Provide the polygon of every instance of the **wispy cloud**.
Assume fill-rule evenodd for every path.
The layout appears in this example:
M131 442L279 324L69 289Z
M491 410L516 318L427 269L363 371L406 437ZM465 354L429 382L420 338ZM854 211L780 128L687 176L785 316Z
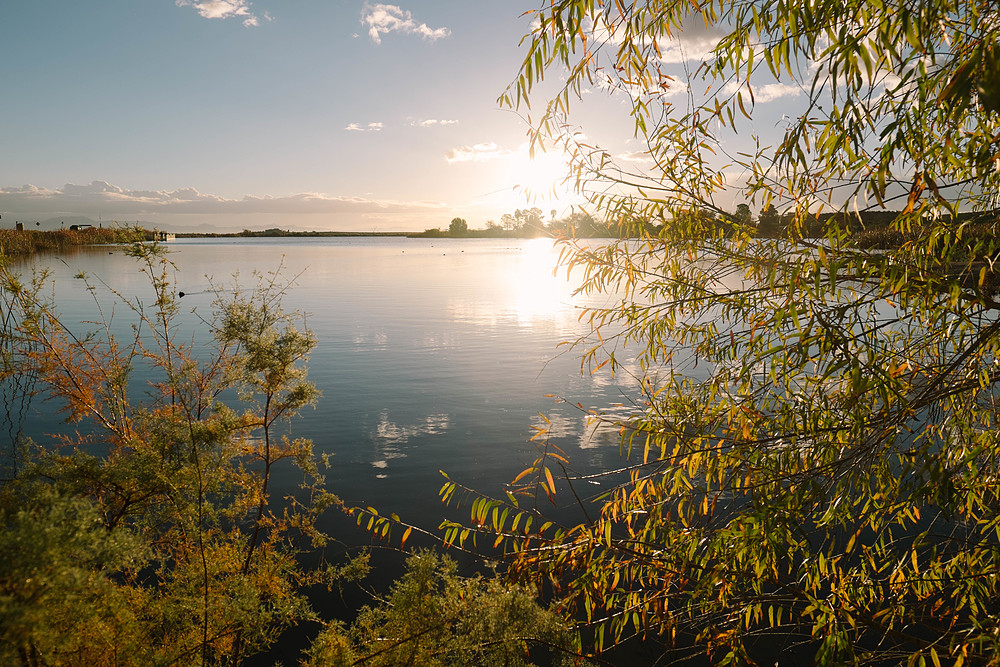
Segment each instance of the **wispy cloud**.
M383 4L366 4L362 11L361 23L367 27L369 36L374 43L380 44L382 35L394 32L399 32L405 34L416 34L427 40L432 41L447 37L452 33L447 27L431 28L424 23L419 23L415 20L410 12L395 5Z
M410 124L412 125L422 127L442 126L458 124L459 120L435 119L424 119L426 120L414 121Z
M682 95L688 91L688 85L684 82L672 77L662 79L659 87L653 88L642 87L605 72L602 76L595 77L594 84L598 89L613 93L618 92L625 92L631 97L637 99L643 98L648 99L655 98L661 100Z
M804 93L800 86L775 82L759 86L752 86L752 99L755 104L767 103L782 98L800 96ZM734 95L738 92L742 93L745 101L750 102L750 94L745 83L730 82L723 89L723 94Z
M454 148L448 151L445 156L446 160L450 163L461 162L484 162L500 158L504 158L513 154L513 151L501 148L495 143L490 142L476 144L472 146L463 146Z
M248 195L240 199L231 199L216 195L203 193L193 188L184 188L171 191L130 190L104 181L94 181L87 185L67 184L60 188L51 189L30 185L0 188L0 210L11 217L32 218L66 215L103 215L104 219L133 220L139 217L163 215L266 214L287 215L304 214L344 215L367 217L397 213L433 211L444 208L442 202L378 200L363 197L333 196L317 193L300 193L286 196Z
M689 17L692 18L679 29L673 29L671 38L661 37L658 41L661 55L659 60L665 64L678 64L688 62L698 62L707 59L726 31L723 25L707 25L697 17ZM620 43L619 32L620 28L608 24L601 18L591 24L591 36L596 42L616 45Z
M384 128L384 124L380 122L372 122L365 125L352 122L343 129L347 131L362 132L376 132L380 131Z
M650 162L652 158L648 150L641 150L618 154L617 159L621 161L642 163L645 162Z
M674 40L668 41L661 51L661 62L668 64L678 64L686 62L699 62L707 60L714 49L726 32L725 28L716 25L706 26L698 20L694 20L684 27Z
M243 25L248 27L259 26L260 18L252 12L250 3L246 0L175 0L177 7L191 6L204 18L213 19L242 18ZM269 16L265 13L264 18L269 20Z

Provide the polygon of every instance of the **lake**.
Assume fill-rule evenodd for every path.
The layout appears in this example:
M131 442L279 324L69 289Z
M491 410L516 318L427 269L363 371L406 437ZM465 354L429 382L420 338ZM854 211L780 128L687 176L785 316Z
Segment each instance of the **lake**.
M183 314L179 321L195 340L208 334L200 319L211 313L210 283L226 284L236 272L248 286L251 272L281 270L296 281L283 302L286 310L300 310L319 341L309 361L309 375L323 393L318 405L292 422L291 433L313 439L317 454L333 454L327 487L349 504L370 505L432 530L445 513L437 498L442 469L458 482L494 495L535 458L534 428L547 422L551 441L566 452L575 470L587 473L619 463L617 431L597 430L581 408L604 408L628 402L636 393L627 377L581 373L579 353L558 345L587 333L588 327L578 321L580 308L595 301L573 296L574 280L552 274L559 253L550 240L349 238L187 239L169 243ZM110 314L115 300L112 290L149 304L153 293L137 264L117 247L100 247L34 259L19 266L23 272L38 264L52 270L51 292L66 322L84 332L97 314L94 299ZM35 438L64 427L49 405L36 401L25 420L26 431ZM345 517L330 517L328 528L351 542L362 538L345 527ZM121 304L113 308L116 328L127 333L130 320ZM98 285L92 295L75 275L83 271ZM277 480L290 490L295 482L291 477Z

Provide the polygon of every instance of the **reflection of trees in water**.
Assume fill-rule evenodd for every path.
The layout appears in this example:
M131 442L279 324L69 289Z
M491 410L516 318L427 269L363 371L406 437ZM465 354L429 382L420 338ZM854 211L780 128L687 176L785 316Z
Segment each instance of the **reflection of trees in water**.
M0 296L0 399L4 405L0 415L0 480L10 480L16 471L16 452L23 435L23 426L35 387L37 376L19 361L24 355L23 343L17 335L17 320L10 293L4 290Z

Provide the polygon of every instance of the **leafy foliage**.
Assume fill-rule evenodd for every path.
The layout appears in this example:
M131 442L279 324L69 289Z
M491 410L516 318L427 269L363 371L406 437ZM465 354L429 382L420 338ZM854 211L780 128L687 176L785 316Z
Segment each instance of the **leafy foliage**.
M0 662L7 664L236 664L273 644L283 629L314 616L303 593L308 585L332 585L345 571L333 568L304 569L297 556L322 545L328 539L315 525L321 511L340 502L323 489L323 478L309 441L279 435L279 427L316 399L318 390L306 380L302 363L315 343L311 332L300 330L279 305L285 286L278 273L261 277L252 289L218 290L211 343L200 344L180 338L171 266L159 246L140 244L131 248L153 287L149 305L117 295L135 318L130 340L116 336L110 319L102 319L93 334L76 335L41 297L44 275L27 286L10 274L4 275L5 304L15 309L4 335L11 351L6 371L32 373L41 391L83 428L75 435L24 451L15 478L0 488L0 516L4 557L0 563ZM278 504L269 481L279 466L298 469L304 480L300 492ZM156 378L145 404L134 402L130 380L139 365Z
M585 315L601 336L584 350L585 363L597 365L635 356L642 371L634 411L625 418L592 414L622 431L623 467L599 477L604 489L597 497L579 497L571 467L549 447L500 500L474 493L449 480L441 491L446 501L473 497L470 523L445 525L447 538L459 546L478 536L506 551L511 575L524 581L552 581L561 610L589 626L599 648L629 638L656 638L721 664L770 659L784 649L821 663L993 663L999 659L1000 443L996 426L1000 331L994 264L1000 170L1000 122L996 102L1000 16L994 2L937 0L854 1L714 0L699 2L555 0L538 9L520 75L500 101L531 113L535 147L556 143L574 155L575 178L595 209L642 239L566 248L565 264L582 272L582 291L612 293L617 302ZM601 85L626 98L637 137L647 145L648 171L628 170L607 151L579 140L569 111L586 86ZM747 139L753 121L774 122L754 93L771 84L799 90L802 114L788 119L780 142L730 154L726 144ZM906 201L887 229L899 242L871 245L852 242L845 217L832 216L814 239L805 232L823 209L884 207ZM695 72L672 71L663 55L693 25L718 39ZM734 190L783 223L761 239L744 215L731 215L717 201ZM579 519L547 517L539 491L578 499ZM959 209L983 211L990 232L974 234ZM559 77L558 88L538 105L542 80ZM726 181L734 169L747 174L744 184Z
M319 666L356 665L417 665L425 667L461 664L518 666L529 667L542 657L541 664L589 664L576 659L569 649L570 638L560 617L539 607L530 589L504 586L497 578L459 577L454 560L430 551L419 551L407 559L407 573L395 583L389 596L374 607L365 607L349 630L331 623L313 644L309 664Z

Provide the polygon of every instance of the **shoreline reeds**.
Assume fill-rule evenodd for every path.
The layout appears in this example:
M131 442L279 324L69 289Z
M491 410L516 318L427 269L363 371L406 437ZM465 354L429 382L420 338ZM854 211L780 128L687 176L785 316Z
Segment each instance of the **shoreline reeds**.
M65 229L46 231L30 230L0 229L0 257L22 257L41 252L62 251L75 246L127 243L143 240L145 232L134 228L110 228L91 228L72 230Z

